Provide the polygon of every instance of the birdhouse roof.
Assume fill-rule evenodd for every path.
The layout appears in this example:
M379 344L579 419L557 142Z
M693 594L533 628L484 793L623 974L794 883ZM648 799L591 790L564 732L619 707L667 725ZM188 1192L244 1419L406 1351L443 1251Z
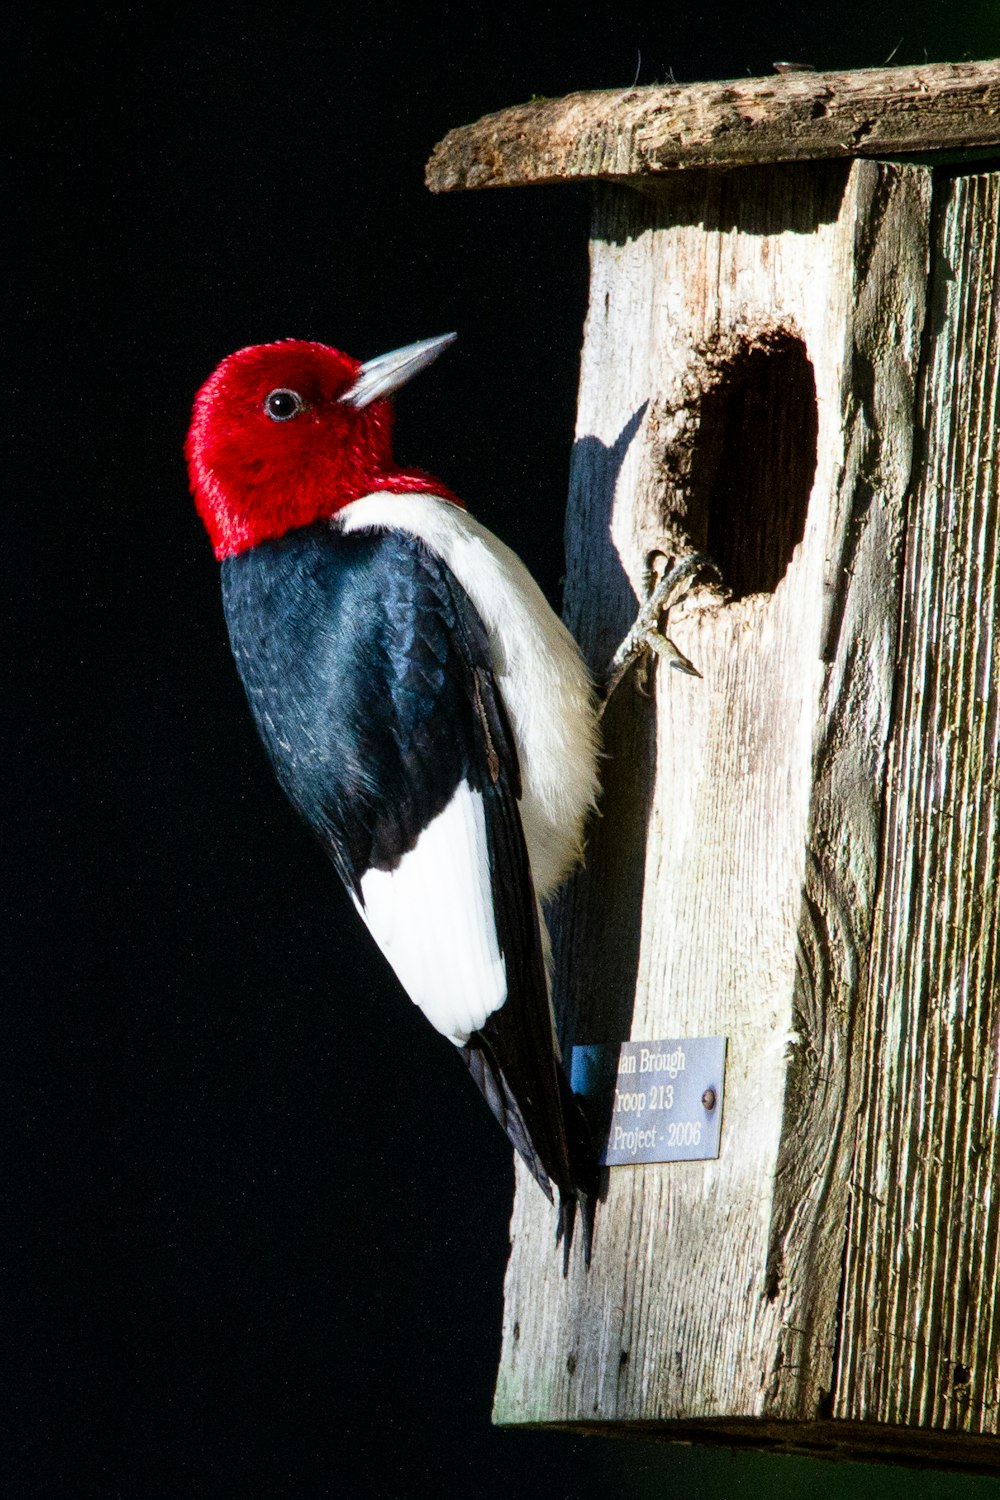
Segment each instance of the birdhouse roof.
M453 130L436 146L426 169L427 184L434 192L584 179L643 178L695 167L731 167L813 159L907 156L1000 147L1000 60L822 73L809 70L787 70L765 77L684 85L581 92L556 99L535 99Z

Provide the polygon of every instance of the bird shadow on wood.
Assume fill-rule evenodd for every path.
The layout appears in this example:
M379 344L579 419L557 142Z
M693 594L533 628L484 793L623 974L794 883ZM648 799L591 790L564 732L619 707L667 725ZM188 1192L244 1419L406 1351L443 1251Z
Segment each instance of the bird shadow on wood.
M554 1004L567 1066L572 1044L618 1043L630 1036L638 971L647 839L655 778L656 738L654 699L638 692L634 678L627 678L610 701L603 722L604 754L599 805L589 824L584 863L569 881L550 912L554 951ZM644 419L648 403L642 403L610 447L591 435L574 444L571 466L569 525L573 548L565 614L598 683L603 680L613 651L633 623L638 603L611 536L611 522L617 482L625 456ZM602 1150L609 1132L615 1077L612 1071L609 1086L588 1097L587 1106L598 1147Z

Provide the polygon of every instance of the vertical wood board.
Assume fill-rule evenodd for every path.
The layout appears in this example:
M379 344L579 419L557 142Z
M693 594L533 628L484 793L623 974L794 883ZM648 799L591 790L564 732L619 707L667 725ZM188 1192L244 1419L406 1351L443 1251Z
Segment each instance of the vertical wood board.
M1000 950L1000 639L1000 495L998 491L1000 174L946 180L937 190L927 362L922 399L924 442L907 534L902 660L888 787L884 865L862 1064L864 1110L852 1180L852 1209L836 1413L845 1418L987 1433L1000 1431Z
M557 1005L565 1043L725 1034L730 1044L720 1160L613 1169L598 1217L592 1270L576 1254L566 1281L553 1248L554 1215L519 1169L495 1414L498 1422L663 1422L745 1417L812 1418L830 1391L843 1243L852 1094L847 1041L866 969L896 645L899 541L910 473L914 400L926 280L929 173L862 162L722 174L688 173L650 195L613 187L598 190L568 525L567 619L598 672L631 622L650 550L686 551L724 505L727 470L701 461L711 417L747 351L804 348L815 389L816 464L801 536L774 587L723 603L702 594L671 631L704 680L660 673L652 701L625 685L609 711L602 816L591 832L586 867L560 905L556 930ZM762 443L782 435L781 413L769 408ZM782 452L760 459L780 492ZM786 497L777 493L765 525L778 523ZM758 463L750 430L744 463Z

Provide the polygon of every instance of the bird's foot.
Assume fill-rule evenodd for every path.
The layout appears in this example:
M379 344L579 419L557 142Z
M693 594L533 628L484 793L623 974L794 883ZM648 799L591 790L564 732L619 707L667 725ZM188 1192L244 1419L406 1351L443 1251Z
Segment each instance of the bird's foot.
M687 593L699 574L710 573L721 582L721 576L717 565L707 554L692 552L668 569L668 558L661 552L652 554L646 577L646 596L633 625L612 658L602 701L602 712L619 684L634 664L641 661L643 671L648 673L652 653L672 667L695 677L702 676L666 633L666 616Z

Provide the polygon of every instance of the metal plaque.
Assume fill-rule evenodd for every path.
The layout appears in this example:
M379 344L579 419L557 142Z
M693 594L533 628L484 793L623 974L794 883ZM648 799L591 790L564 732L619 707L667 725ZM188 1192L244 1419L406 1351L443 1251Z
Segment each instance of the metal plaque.
M715 1158L719 1156L726 1045L725 1037L705 1037L573 1047L570 1086L585 1099L588 1114L605 1139L603 1126L607 1123L606 1145L600 1159L605 1166Z

